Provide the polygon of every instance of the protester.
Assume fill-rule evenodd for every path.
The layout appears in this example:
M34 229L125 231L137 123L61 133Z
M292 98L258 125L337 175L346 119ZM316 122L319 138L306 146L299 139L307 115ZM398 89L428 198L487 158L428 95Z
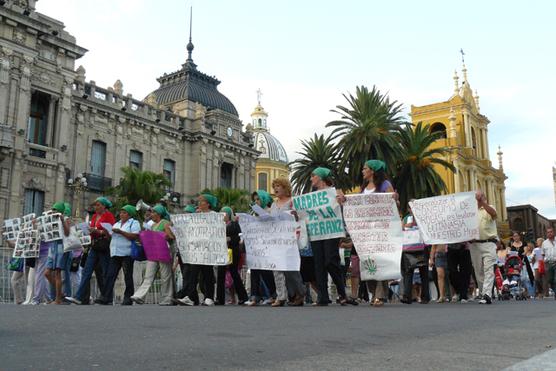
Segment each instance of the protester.
M115 217L109 210L112 206L112 202L105 197L99 197L95 200L94 207L94 213L90 222L90 233L92 240L91 246L88 253L84 269L82 273L81 282L75 296L65 298L76 304L81 304L85 301L88 303L89 298L85 295L89 290L90 281L94 270L96 276L100 272L95 269L97 263L100 267L100 271L102 279L98 288L100 296L102 296L106 280L110 256L110 235L101 224L115 224ZM99 281L98 275L96 280Z
M520 259L523 259L523 256L525 249L526 244L522 241L521 235L516 231L515 230L512 234L512 238L508 246L508 251L512 251L517 252Z
M106 278L106 282L103 295L94 301L95 303L105 305L112 304L113 300L113 292L115 283L121 268L124 273L125 289L122 305L132 305L131 297L134 293L133 270L133 261L131 257L131 246L133 241L137 240L141 229L139 222L135 219L137 212L134 206L126 205L121 208L119 215L121 219L112 226L112 236L110 246L110 260Z
M547 228L546 232L547 236L546 240L542 244L542 248L544 264L545 273L544 284L544 296L549 298L549 289L550 287L553 291L554 298L556 299L556 243L555 236L553 228Z
M385 162L378 160L368 160L363 167L362 171L364 183L361 188L361 193L365 194L374 193L393 193L395 192L391 183L387 179ZM372 293L372 305L377 307L382 306L387 298L389 290L387 281L368 280L367 283L368 290Z
M190 273L191 268L191 264L187 264L182 261L181 255L179 251L177 251L177 263L180 268L182 278L181 289L175 293L175 298L178 299L182 298L186 296L185 291L184 291L187 285L187 279ZM196 209L194 205L190 204L183 208L184 213L189 214L195 213ZM195 302L199 302L197 292L194 292L194 297L190 298Z
M339 301L340 305L355 304L353 300L347 297L340 264L340 258L338 250L340 238L333 238L310 242L313 254L315 267L315 274L318 293L317 303L312 304L316 306L327 306L330 302L328 291L328 274L330 275L336 287L339 297ZM313 170L311 176L311 186L318 191L325 190L333 187L332 175L330 169L322 167L318 167ZM341 190L336 191L338 203L342 204L345 198Z
M241 229L231 207L225 206L220 211L225 213L226 231L227 244L228 248L232 253L232 258L230 264L223 266L218 266L217 271L217 299L215 304L220 305L225 305L225 288L226 272L230 273L234 289L238 296L238 301L239 305L242 305L248 301L248 295L239 274L240 246L240 237Z
M536 242L536 246L533 251L534 257L534 268L536 296L537 299L542 299L544 292L544 284L543 279L545 271L544 266L542 247L544 240L543 238L537 238Z
M477 191L476 198L478 206L479 230L479 240L472 241L470 249L471 258L477 281L477 285L479 290L479 304L492 304L491 292L494 284L494 267L496 264L496 250L497 234L496 219L497 213L493 206L487 203L486 195L481 191Z
M277 298L271 306L276 307L283 306L286 302L288 298L288 292L292 300L287 304L293 306L303 306L306 290L299 270L295 271L273 271L276 286ZM275 178L272 183L272 187L277 198L272 204L270 210L272 215L281 212L287 212L291 213L293 209L291 189L291 184L286 178Z
M62 235L60 239L56 240L49 246L48 257L46 265L45 276L51 285L54 286L55 290L54 304L63 304L62 297L63 299L62 282L62 272L68 264L68 259L70 259L70 253L64 253L64 249ZM63 202L56 202L52 207L52 211L59 213L59 219L62 223L64 236L69 236L69 229L70 227L68 219L64 219L65 206Z
M527 266L531 268L533 267L534 259L533 250L534 246L533 242L528 242L524 249L523 258L524 263L523 264L523 268L521 272L521 281L523 285L527 292L527 296L532 299L535 297L535 293L534 278L532 279L526 267Z
M174 305L173 296L173 279L172 262L168 263L148 260L146 266L146 270L142 285L135 292L130 298L134 302L138 304L143 304L146 296L154 281L156 273L160 271L161 289L159 305L164 306L169 306ZM158 204L152 208L152 221L153 219L152 231L157 232L162 232L167 242L167 247L170 251L170 256L173 256L172 249L170 243L174 241L175 237L170 227L169 214L164 206Z
M176 300L180 304L188 306L198 305L200 303L194 300L197 298L197 285L199 281L202 287L202 291L205 297L201 305L210 306L214 305L214 271L212 265L191 264L184 291L185 297ZM198 196L198 208L197 212L203 213L216 212L213 210L217 209L218 199L211 194L205 193Z
M251 269L250 274L251 296L250 301L246 303L249 306L254 306L258 305L260 300L264 296L264 288L268 289L268 299L262 302L265 304L273 304L277 296L275 280L272 271L266 270ZM267 191L259 190L252 193L251 198L252 202L268 212L273 200Z

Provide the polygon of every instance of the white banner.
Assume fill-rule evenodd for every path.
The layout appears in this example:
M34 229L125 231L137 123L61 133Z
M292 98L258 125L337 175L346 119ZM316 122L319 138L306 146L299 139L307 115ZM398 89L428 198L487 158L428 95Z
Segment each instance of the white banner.
M384 280L399 279L401 275L400 268L403 236L401 222L396 204L391 193L372 193L370 194L348 195L344 204L344 218L348 232L360 258L361 280Z
M342 219L341 209L336 199L336 188L326 188L328 189L313 192L298 196L293 197L293 205L298 214L300 219L305 220L310 241L316 241L328 239L345 237L345 231Z
M208 265L226 265L228 258L228 250L226 238L226 225L224 221L224 213L209 212L207 213L183 214L176 214L171 216L176 242L182 261L187 264Z
M449 244L469 241L479 238L479 231L478 208L474 192L459 193L416 200L409 203L413 214L426 244Z
M247 266L251 269L255 269L285 271L299 271L300 267L300 257L296 232L298 225L293 216L287 213L280 213L282 214L269 216L261 218L246 214L238 214L242 235L245 245Z

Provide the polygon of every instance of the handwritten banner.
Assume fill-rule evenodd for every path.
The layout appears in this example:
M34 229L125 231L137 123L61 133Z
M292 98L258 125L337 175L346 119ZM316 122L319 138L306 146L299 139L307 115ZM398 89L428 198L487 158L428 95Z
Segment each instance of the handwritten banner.
M261 218L246 214L239 214L239 223L242 231L242 235L245 245L247 266L251 269L273 270L284 271L299 271L300 267L300 257L296 232L299 225L290 214L282 212L280 216L276 215L264 218Z
M294 208L298 213L300 219L305 220L310 241L316 241L328 239L345 237L345 232L340 205L336 202L336 192L335 188L330 188L313 192L298 196L293 197L293 204Z
M446 244L463 242L473 240L479 238L479 232L478 207L474 192L459 193L416 200L409 203L424 240L425 244Z
M224 221L224 213L208 212L210 213L180 214L172 215L171 218L173 224L173 228L176 238L176 242L182 261L189 264L208 265L226 265L228 258L228 250L226 238L226 225Z
M403 237L401 223L396 204L391 193L374 193L370 194L348 195L344 204L344 219L348 231L360 258L360 264L361 280L384 280L397 279L401 278L400 267Z

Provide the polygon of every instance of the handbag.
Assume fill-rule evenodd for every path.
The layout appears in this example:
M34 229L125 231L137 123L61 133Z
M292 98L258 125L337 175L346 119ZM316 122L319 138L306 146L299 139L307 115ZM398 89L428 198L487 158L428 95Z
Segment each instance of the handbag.
M19 257L11 257L8 263L8 270L16 272L22 272L24 267L24 259Z
M110 238L99 238L97 239L93 239L91 243L91 249L96 252L103 253L107 253L109 252L110 242Z
M75 235L72 230L69 235L70 236L64 236L63 239L63 249L64 253L66 252L83 249L82 248L81 242L80 238Z
M538 273L542 275L545 273L545 267L544 260L539 260L538 263Z
M132 240L131 243L131 258L136 261L145 261L146 257L143 246L140 241L136 240Z

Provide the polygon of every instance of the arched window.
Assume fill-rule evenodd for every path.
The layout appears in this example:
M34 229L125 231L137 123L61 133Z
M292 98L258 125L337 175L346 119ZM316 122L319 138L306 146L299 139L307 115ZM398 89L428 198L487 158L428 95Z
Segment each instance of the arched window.
M220 186L223 188L232 188L233 184L233 165L229 163L224 163L221 165L221 169Z
M524 231L524 224L522 219L518 217L516 217L515 219L514 217L511 227L511 229L519 232Z
M436 122L430 126L430 130L431 134L436 133L441 133L441 138L447 138L446 126L442 123L440 122Z
M472 126L471 128L472 146L474 150L475 154L477 154L477 142L475 130Z
M262 119L259 118L258 120L258 124L261 125L262 125Z
M258 189L264 190L268 192L268 175L269 174L262 172L258 174Z

